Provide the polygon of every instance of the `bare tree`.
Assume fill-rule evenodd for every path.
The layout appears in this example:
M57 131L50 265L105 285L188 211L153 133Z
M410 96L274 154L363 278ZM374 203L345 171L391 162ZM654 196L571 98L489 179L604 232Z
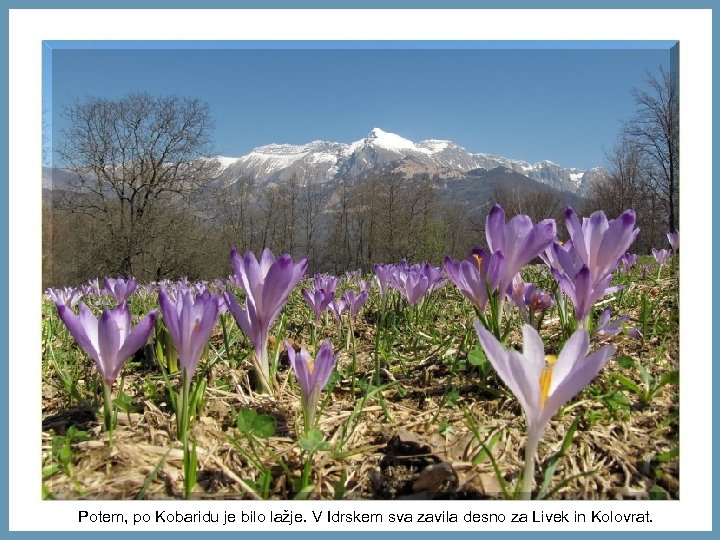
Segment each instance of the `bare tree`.
M305 176L300 186L299 193L299 212L300 230L302 235L303 249L304 253L312 264L315 260L317 255L317 245L322 213L326 203L326 191L324 187L317 177Z
M652 182L652 166L642 146L622 135L619 141L606 155L608 176L600 177L588 187L582 214L588 215L596 210L603 210L609 217L615 217L628 209L635 209L640 233L633 247L635 251L648 252L653 247L663 243L667 229L664 205Z
M558 193L546 188L526 189L509 186L498 186L494 188L493 200L503 207L507 216L526 214L535 222L549 218L562 219L565 204Z
M148 94L131 94L117 100L93 98L73 103L63 112L67 127L63 132L58 154L63 164L75 173L61 207L73 213L87 215L95 225L85 233L102 236L87 241L98 249L97 256L105 262L104 271L155 278L176 273L177 253L167 247L173 233L183 232L181 240L189 242L190 230L185 208L189 195L210 180L217 169L217 162L207 157L211 155L211 132L213 123L207 104L195 99L172 97L155 97Z
M229 245L235 245L241 253L251 248L256 219L253 211L256 192L254 179L250 177L240 177L228 183L219 190L215 198L217 206L217 218L225 237L224 242Z
M297 176L293 174L287 181L282 183L278 186L279 206L278 213L275 217L275 231L273 245L282 253L294 253L296 246L296 235L298 216L298 212L299 186Z
M665 207L666 224L669 229L676 229L678 224L679 162L679 91L677 73L667 72L661 69L659 77L648 74L647 83L650 89L646 91L633 89L633 95L638 108L634 117L624 125L624 135L642 149L650 164L649 177Z

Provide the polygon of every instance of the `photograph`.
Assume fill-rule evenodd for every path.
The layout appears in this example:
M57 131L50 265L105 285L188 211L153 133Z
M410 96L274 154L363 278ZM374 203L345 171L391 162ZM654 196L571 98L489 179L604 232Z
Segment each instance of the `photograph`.
M680 500L680 91L679 41L57 41L42 42L42 220L42 290L41 334L42 500L280 500L354 501L557 500ZM338 510L338 521L373 523L375 514L349 505ZM633 523L646 523L651 515L628 504ZM491 524L498 516L481 507L477 520Z

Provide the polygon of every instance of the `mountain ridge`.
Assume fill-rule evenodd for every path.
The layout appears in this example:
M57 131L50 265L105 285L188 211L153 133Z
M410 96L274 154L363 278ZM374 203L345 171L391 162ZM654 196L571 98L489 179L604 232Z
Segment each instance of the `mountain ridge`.
M349 143L315 140L301 145L274 143L253 148L248 154L235 158L224 156L218 156L221 167L221 175L228 184L239 177L249 177L259 183L288 181L293 175L299 178L314 178L323 183L333 181L346 176L356 176L368 170L393 164L400 170L408 169L409 175L422 169L429 174L436 174L444 178L460 178L471 170L481 168L489 170L499 167L504 167L559 190L581 195L590 182L606 173L600 166L585 170L572 167L565 167L549 160L544 160L534 163L483 152L472 153L453 141L441 139L429 139L415 142L377 127L371 130L365 138Z

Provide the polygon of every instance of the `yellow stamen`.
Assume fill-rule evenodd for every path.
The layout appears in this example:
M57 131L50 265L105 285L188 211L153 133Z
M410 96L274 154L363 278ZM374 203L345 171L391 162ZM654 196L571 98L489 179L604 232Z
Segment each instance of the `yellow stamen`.
M312 357L308 357L307 361L306 359L306 364L308 371L309 374L312 374L314 369L314 360Z
M473 253L473 256L475 260L478 270L480 270L482 265L483 260L481 256L479 254L475 253Z
M546 366L544 367L539 379L540 389L540 405L541 409L544 408L550 388L552 380L552 368L557 360L557 356L553 355L546 355L545 358Z

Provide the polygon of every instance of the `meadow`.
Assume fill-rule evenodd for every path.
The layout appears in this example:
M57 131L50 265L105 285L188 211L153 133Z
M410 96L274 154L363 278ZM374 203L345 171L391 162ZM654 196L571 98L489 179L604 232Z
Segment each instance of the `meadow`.
M640 256L630 254L637 232L632 210L609 220L600 211L585 219L566 211L567 242L559 243L553 219L534 224L525 216L507 217L496 205L485 222L487 249L474 249L464 261L447 258L441 266L392 262L376 265L372 274L308 275L306 259L231 251L230 276L210 282L179 281L139 284L131 279L100 278L79 286L48 291L42 299L42 496L47 499L673 499L679 498L679 262L677 234L668 236L673 249Z

